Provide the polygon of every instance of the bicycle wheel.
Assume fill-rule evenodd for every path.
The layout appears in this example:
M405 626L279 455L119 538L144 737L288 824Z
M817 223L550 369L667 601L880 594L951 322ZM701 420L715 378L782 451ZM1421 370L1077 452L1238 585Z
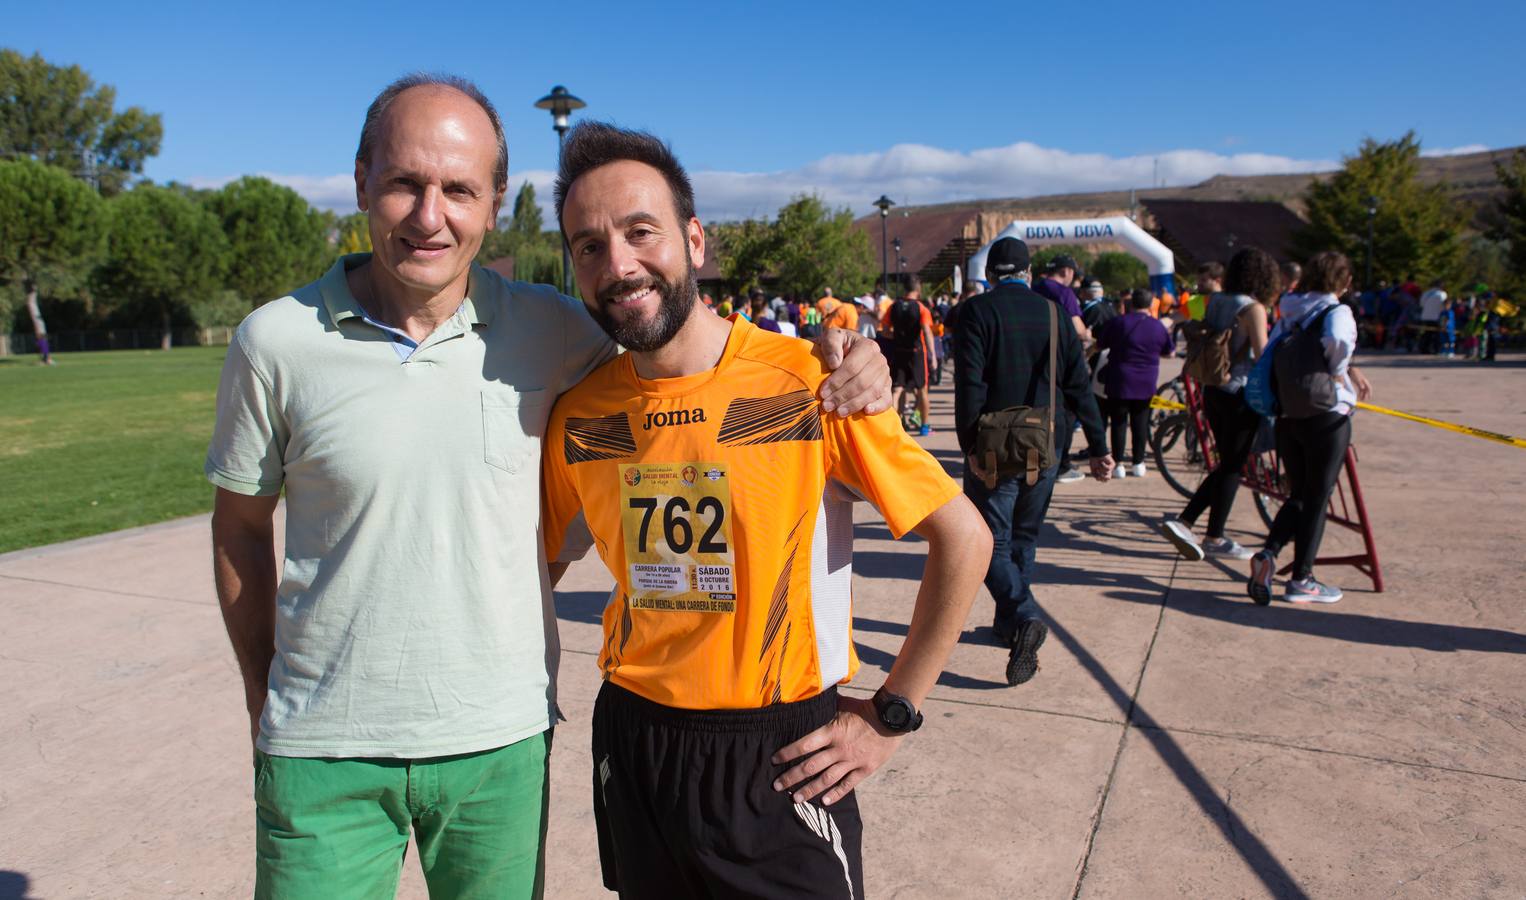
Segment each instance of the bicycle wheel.
M1182 378L1179 376L1160 385L1155 393L1155 398L1185 407L1186 403L1186 396ZM1168 418L1184 411L1180 409L1158 408L1152 406L1150 426L1152 433Z
M1152 453L1157 469L1170 486L1185 497L1191 497L1207 470L1192 417L1185 412L1176 412L1163 420L1153 431L1151 441Z
M1248 468L1253 484L1275 489L1285 495L1288 486L1284 484L1280 470L1272 459L1271 454L1263 454L1259 458L1253 457ZM1269 530L1283 504L1281 496L1253 487L1253 499L1258 513Z

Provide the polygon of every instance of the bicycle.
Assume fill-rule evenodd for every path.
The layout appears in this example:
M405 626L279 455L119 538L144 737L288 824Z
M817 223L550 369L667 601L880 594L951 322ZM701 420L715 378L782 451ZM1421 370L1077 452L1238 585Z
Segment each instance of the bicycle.
M1158 388L1156 396L1162 403L1151 404L1161 414L1158 423L1152 422L1151 447L1157 470L1171 487L1184 497L1191 497L1202 480L1217 463L1217 455L1202 407L1199 386L1183 375ZM1251 490L1256 508L1266 527L1270 528L1288 493L1274 450L1250 455L1241 474L1241 483Z

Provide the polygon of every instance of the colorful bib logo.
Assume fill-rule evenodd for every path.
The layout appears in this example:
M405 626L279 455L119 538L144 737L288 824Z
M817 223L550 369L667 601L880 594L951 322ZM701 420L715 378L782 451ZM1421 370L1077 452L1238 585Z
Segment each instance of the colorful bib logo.
M632 467L627 469L624 475L624 482L630 486L636 486L641 482L642 476L639 468Z
M686 486L693 486L698 478L698 469L691 465L683 467L680 477L682 483Z

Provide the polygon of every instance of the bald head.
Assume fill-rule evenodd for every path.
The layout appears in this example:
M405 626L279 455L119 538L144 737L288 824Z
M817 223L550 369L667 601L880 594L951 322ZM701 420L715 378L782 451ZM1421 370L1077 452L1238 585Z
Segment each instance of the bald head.
M495 151L490 179L495 191L500 194L507 188L507 152L506 141L500 120L493 105L473 83L457 76L415 73L398 78L379 93L367 110L355 159L357 167L370 167L375 149L394 113L403 113L413 116L435 110L461 115L465 121L473 118L468 107L475 107L481 124L487 127L488 138ZM410 102L401 110L395 109L406 95Z

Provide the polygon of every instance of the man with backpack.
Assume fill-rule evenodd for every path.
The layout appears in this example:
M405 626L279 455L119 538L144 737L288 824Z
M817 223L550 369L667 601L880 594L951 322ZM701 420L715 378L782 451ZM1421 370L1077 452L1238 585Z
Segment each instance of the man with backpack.
M909 289L904 296L890 304L881 323L881 328L890 331L891 352L890 363L894 407L905 416L901 405L907 396L914 397L918 418L915 425L920 436L931 434L927 389L930 371L936 364L936 353L933 341L931 312L920 297L920 278L914 273L907 276Z

